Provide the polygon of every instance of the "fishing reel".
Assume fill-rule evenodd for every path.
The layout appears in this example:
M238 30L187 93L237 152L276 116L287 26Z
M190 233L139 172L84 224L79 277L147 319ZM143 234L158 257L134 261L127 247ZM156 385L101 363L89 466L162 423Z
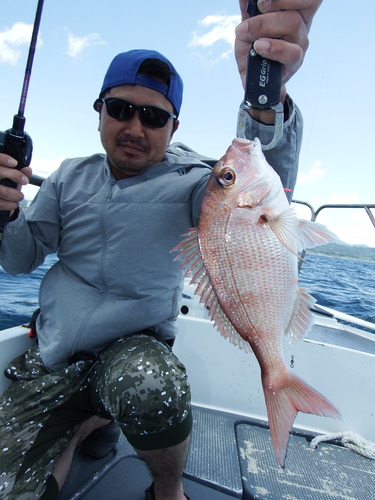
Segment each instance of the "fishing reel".
M25 118L15 114L12 128L0 133L0 153L5 153L17 160L18 164L16 168L19 170L30 165L31 162L33 146L31 137L25 132L23 130ZM16 187L16 184L12 181L8 179L1 179L0 184L9 187Z
M0 133L0 152L7 154L17 160L18 164L16 168L19 170L30 165L31 161L33 145L30 136L26 133L23 130L25 119L23 116L15 115L12 128ZM0 210L0 244L1 246L3 232L9 218L9 211ZM0 180L0 185L5 187L16 188L17 184L11 180L6 178Z

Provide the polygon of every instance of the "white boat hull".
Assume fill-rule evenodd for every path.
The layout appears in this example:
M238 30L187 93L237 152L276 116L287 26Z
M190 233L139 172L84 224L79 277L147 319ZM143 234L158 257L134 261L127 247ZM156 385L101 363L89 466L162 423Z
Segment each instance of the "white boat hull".
M189 318L180 318L179 323L180 330L175 346L174 351L187 368L192 391L192 397L194 405L212 408L258 419L267 420L258 362L252 353L246 353L222 338L211 324ZM301 342L293 349L294 361L293 371L328 398L341 412L343 421L299 413L295 421L294 427L318 433L328 433L352 430L365 438L375 442L374 410L375 406L375 380L373 376L375 365L375 355L315 342L307 339Z
M348 327L343 327L332 318L317 315L314 328L321 328L323 332L323 341L309 337L298 343L292 348L286 344L285 359L290 363L293 355L293 371L328 398L341 412L342 420L338 420L299 413L295 421L294 427L317 433L327 433L347 431L356 432L366 439L375 442L375 377L373 376L375 367L375 335ZM220 335L208 318L207 313L195 297L186 293L183 303L190 311L186 314L181 314L177 320L179 331L174 347L174 351L187 368L192 391L192 401L196 405L267 421L267 417L260 377L260 368L253 353L247 353L230 343ZM29 338L27 328L18 327L0 331L0 367L2 371L13 358L27 349L35 341ZM341 341L344 334L352 336L359 346L364 342L371 347L370 352L343 346ZM1 374L0 381L0 391L3 392L10 382ZM324 331L330 332L329 342L324 340Z

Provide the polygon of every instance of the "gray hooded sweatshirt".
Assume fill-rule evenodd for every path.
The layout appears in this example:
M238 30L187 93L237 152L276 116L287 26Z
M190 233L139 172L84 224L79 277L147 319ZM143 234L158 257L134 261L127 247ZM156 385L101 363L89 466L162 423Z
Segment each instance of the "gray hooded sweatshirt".
M30 207L6 226L0 253L0 264L9 274L29 273L42 263L47 255L56 252L59 259L45 275L40 286L39 299L41 311L37 322L38 340L43 361L50 370L57 370L67 365L72 355L81 351L96 353L120 337L145 329L152 329L157 336L165 340L174 338L182 288L182 273L170 250L181 241L181 235L198 224L200 209L208 178L216 161L199 155L182 144L173 144L169 149L163 162L153 165L141 175L116 181L111 172L105 155L97 154L89 157L66 160L43 184ZM282 140L277 147L267 153L267 159L281 177L284 187L294 189L302 130L302 120L299 112L289 100L290 112ZM258 135L259 127L266 143L272 137L273 127L262 126L248 119L246 136Z

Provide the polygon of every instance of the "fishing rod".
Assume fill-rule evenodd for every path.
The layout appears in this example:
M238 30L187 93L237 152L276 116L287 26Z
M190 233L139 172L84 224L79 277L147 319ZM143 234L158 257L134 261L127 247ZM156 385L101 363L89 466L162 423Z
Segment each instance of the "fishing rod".
M273 109L275 113L274 127L275 126L273 139L267 144L262 144L262 150L269 150L276 146L283 134L284 108L280 100L282 73L282 66L279 62L267 59L257 54L253 47L248 53L244 102L239 114L239 130L243 131L244 126L243 113L251 108L261 110L266 110ZM247 7L247 12L250 18L262 14L257 7L257 0L248 0Z
M32 156L33 145L30 137L24 130L26 119L24 115L33 61L36 49L37 40L44 0L38 0L37 8L35 18L26 66L18 112L14 117L12 128L0 133L0 152L7 154L16 159L18 163L16 168L19 170L30 165ZM10 212L4 210L0 210L0 246L2 241L3 232L8 221ZM17 188L17 184L13 181L9 179L0 179L0 185L13 188Z

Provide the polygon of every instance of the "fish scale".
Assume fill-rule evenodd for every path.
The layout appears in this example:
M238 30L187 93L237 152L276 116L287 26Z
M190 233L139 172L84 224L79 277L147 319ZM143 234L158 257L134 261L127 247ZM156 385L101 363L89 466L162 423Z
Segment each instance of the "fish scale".
M265 326L270 319L274 320L268 328L277 328L284 332L288 322L286 305L291 301L285 291L296 288L295 281L297 277L297 268L294 256L277 242L272 232L263 230L257 233L253 231L249 233L243 231L243 227L248 222L247 211L237 209L231 218L231 224L232 230L229 238L225 238L226 244L226 254L231 264L231 287L239 290L238 300L248 306L245 310L252 307L252 326L261 323ZM206 265L206 269L211 278L215 291L219 297L220 302L224 305L228 298L228 281L224 282L222 288L215 280L203 247L201 246L202 257ZM272 260L285 262L283 266L269 266ZM234 321L232 313L228 312L228 316ZM261 248L266 248L267 251L257 252ZM279 310L278 314L272 310L277 307ZM236 215L237 212L246 212L241 214ZM206 239L209 245L211 240ZM223 268L222 262L219 269ZM201 240L205 239L201 234Z

